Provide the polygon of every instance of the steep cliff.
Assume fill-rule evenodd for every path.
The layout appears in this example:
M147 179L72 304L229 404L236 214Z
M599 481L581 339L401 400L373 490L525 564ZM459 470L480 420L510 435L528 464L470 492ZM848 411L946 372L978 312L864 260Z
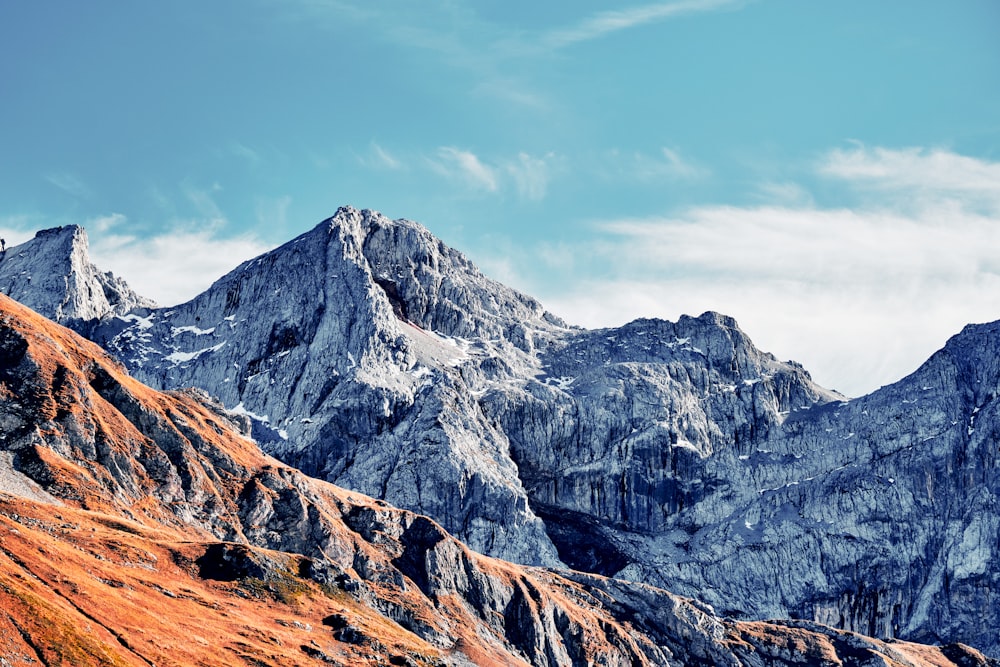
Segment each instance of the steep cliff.
M652 587L573 572L523 567L481 556L465 548L431 520L308 477L262 454L218 406L197 392L161 394L139 384L97 347L4 297L0 297L0 594L0 646L5 664L142 665L162 664L347 665L789 665L804 664L997 665L973 649L957 644L941 648L876 640L811 623L743 623L721 619L705 606Z
M850 400L816 386L802 367L757 350L732 319L713 313L677 321L639 320L615 329L591 331L567 326L531 299L484 277L469 261L414 223L345 208L310 232L236 269L191 302L167 309L140 309L87 330L143 380L159 388L202 387L251 424L254 437L268 452L306 472L430 516L477 550L524 563L557 564L652 584L703 599L736 618L806 618L873 635L941 642L962 641L1000 655L1000 602L993 595L1000 571L991 555L997 544L997 349L1000 337L996 324L968 328L912 376L866 397Z
M431 516L478 551L526 563L553 564L560 562L540 520L533 514L502 435L486 418L463 376L471 360L516 366L497 375L516 380L535 359L526 352L529 326L546 332L560 326L537 303L483 277L462 255L447 248L414 223L392 222L375 213L343 208L336 216L276 250L243 264L190 302L167 309L140 311L104 325L94 337L123 361L137 378L159 388L200 386L235 411L251 416L256 439L271 453L308 473Z
M123 280L108 272L102 272L91 263L88 251L88 239L84 228L74 225L39 231L34 238L20 245L8 248L0 254L0 291L59 322L80 324L112 315L122 315L138 307L154 307L155 303L134 293Z

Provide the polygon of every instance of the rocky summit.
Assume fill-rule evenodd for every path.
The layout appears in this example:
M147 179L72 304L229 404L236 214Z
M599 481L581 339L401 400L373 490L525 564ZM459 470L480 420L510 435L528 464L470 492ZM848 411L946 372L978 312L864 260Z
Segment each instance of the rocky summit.
M911 376L865 397L850 399L815 385L804 368L758 350L732 319L714 313L668 321L642 319L614 329L586 330L568 325L533 300L485 277L465 258L415 223L344 207L309 233L238 267L190 302L165 308L95 309L93 318L68 321L116 356L136 377L160 390L196 386L218 399L268 453L307 473L430 517L477 551L525 564L560 566L655 586L704 601L724 616L742 619L783 618L789 624L815 622L866 635L943 644L961 642L1000 656L1000 571L993 553L998 547L997 476L1000 324L969 326ZM59 319L65 297L34 301L42 314ZM20 247L8 250L56 267L61 256L33 255ZM31 289L17 293L30 303Z
M23 244L0 251L0 292L61 323L74 323L78 326L112 315L123 315L138 307L155 307L154 301L139 296L121 279L108 272L99 271L90 261L88 250L88 239L84 229L76 224L39 231L34 238Z
M263 454L220 405L198 391L159 393L129 378L122 367L97 347L5 297L0 297L0 656L4 665L317 665L521 665L829 665L990 666L998 664L962 643L933 647L898 641L882 641L808 622L741 622L720 618L709 607L650 586L581 573L519 566L475 554L431 520L309 477Z

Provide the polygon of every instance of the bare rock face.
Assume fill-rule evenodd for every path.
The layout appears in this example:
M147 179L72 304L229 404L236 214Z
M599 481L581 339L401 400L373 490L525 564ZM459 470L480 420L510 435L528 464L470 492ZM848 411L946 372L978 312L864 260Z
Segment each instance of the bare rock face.
M534 387L529 401L510 391L484 397L508 435L530 498L568 565L653 584L704 600L728 615L746 618L807 618L865 634L940 643L958 640L996 653L999 641L1000 606L993 594L1000 582L994 556L998 532L998 393L1000 389L1000 323L967 327L912 375L871 395L850 401L814 391L792 368L769 365L764 358L731 354L732 365L719 364L711 350L725 349L741 336L704 325L725 320L710 316L678 323L638 322L600 336L616 349L596 355L612 362L598 366L586 361L599 334L590 331L546 360L558 386ZM699 375L675 356L681 339L692 352L709 350L707 374Z
M101 327L94 336L143 381L160 388L198 386L221 400L230 410L251 417L254 437L271 453L310 474L434 517L476 550L521 562L552 565L560 562L540 520L532 513L502 432L490 423L462 375L472 356L516 365L502 374L514 379L536 361L522 348L529 348L528 327L537 326L547 332L560 325L535 302L485 278L460 254L443 246L415 223L390 221L375 213L343 208L336 216L280 248L241 265L192 301L169 309L140 310Z
M8 248L0 254L0 291L58 322L79 324L113 315L122 315L138 307L153 307L155 303L134 293L124 281L109 272L102 272L89 261L87 235L82 227L70 225L41 231L26 243Z
M653 587L581 573L519 566L472 553L432 520L332 486L268 458L237 432L220 407L197 392L160 394L134 381L99 348L4 297L0 297L0 436L2 480L20 476L45 496L26 496L0 488L0 647L10 664L145 665L237 664L552 665L776 665L815 664L996 665L972 649L960 645L938 648L868 638L811 623L742 623L720 618L710 608Z
M138 309L84 329L144 381L160 389L197 386L220 399L230 417L244 421L265 451L311 474L429 516L478 551L523 563L558 565L650 584L705 601L735 619L802 618L873 636L968 644L1000 655L996 513L1000 325L969 326L909 378L852 401L816 386L802 367L757 350L732 319L713 313L671 321L639 320L615 329L589 331L568 326L531 299L484 277L469 261L416 224L346 207L313 230L231 272L193 301L168 309Z

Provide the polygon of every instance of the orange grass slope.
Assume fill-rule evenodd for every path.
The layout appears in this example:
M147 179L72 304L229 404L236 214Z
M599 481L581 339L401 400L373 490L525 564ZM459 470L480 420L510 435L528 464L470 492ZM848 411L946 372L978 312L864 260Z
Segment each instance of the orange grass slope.
M875 664L912 665L988 664L985 658L962 646L939 648L878 641L811 624L734 622L720 619L703 606L650 587L583 574L522 567L474 554L428 519L308 477L262 454L220 407L196 392L158 393L136 382L99 348L0 295L0 665L12 665L662 665Z

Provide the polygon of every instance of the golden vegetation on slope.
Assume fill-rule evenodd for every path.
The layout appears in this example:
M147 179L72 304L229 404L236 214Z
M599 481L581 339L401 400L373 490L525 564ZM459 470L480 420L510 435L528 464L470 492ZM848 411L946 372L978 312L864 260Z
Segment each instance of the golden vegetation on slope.
M194 393L158 393L134 381L99 348L0 295L0 591L0 651L3 667L49 665L84 666L365 665L646 665L696 661L706 664L850 664L875 659L890 665L986 664L964 646L942 649L876 641L811 625L724 622L694 603L648 587L581 574L523 567L476 555L430 520L308 477L262 454L253 442L240 436L221 409Z
M0 494L0 652L11 665L74 665L314 665L326 655L334 664L354 665L407 664L435 664L442 652L342 593L294 575L290 570L285 581L214 581L200 577L198 561L205 553L207 543L178 541L173 530L164 533L90 511L44 505ZM371 637L377 637L381 646L337 641L323 620L336 615ZM293 568L298 565L296 555L274 554Z

